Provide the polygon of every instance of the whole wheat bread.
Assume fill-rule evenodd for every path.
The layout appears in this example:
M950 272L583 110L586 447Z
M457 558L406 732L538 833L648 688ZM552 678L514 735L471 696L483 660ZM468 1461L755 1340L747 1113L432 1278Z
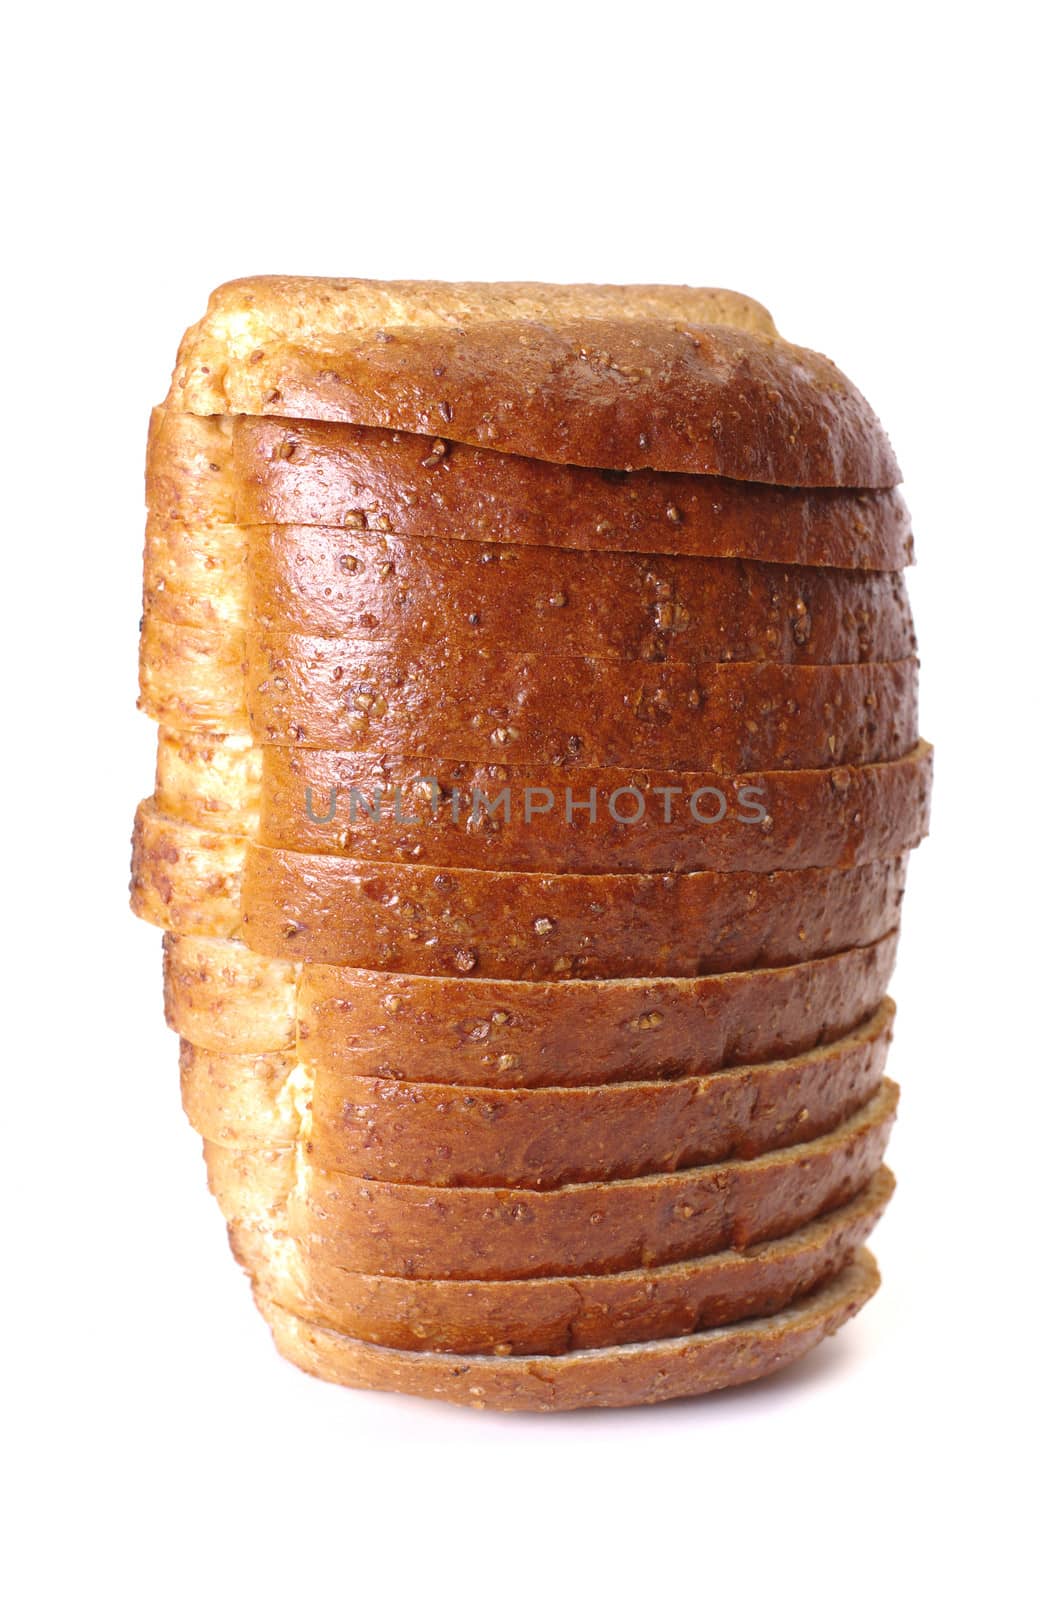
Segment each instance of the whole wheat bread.
M448 438L550 461L613 469L719 474L742 480L812 487L890 488L900 480L897 465L883 430L864 399L828 359L780 340L763 309L725 291L675 290L644 286L619 292L590 286L402 284L260 277L234 282L213 292L205 318L185 334L168 399L171 407L201 414L274 415L347 422Z

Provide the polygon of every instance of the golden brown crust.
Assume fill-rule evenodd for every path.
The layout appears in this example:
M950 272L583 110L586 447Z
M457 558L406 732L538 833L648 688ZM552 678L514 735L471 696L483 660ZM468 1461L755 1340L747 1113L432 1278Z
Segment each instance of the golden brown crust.
M896 1111L897 1087L887 1080L867 1106L831 1132L815 1140L751 1159L726 1161L669 1174L565 1186L548 1190L430 1187L350 1177L305 1166L296 1188L294 1158L288 1167L280 1155L205 1146L210 1184L226 1215L245 1211L244 1190L263 1195L262 1162L276 1173L276 1194L283 1195L290 1227L305 1243L308 1258L356 1271L419 1278L522 1278L616 1271L664 1264L781 1236L854 1197L870 1181L881 1162Z
M131 902L138 915L169 932L242 939L264 957L409 973L525 979L687 976L785 964L871 943L897 924L908 857L846 869L771 873L533 874L372 863L274 849L174 820L147 799L138 808L134 830Z
M850 1266L807 1298L774 1315L681 1337L553 1356L463 1356L394 1350L348 1338L291 1314L260 1296L258 1302L282 1355L313 1375L352 1387L382 1389L482 1408L547 1412L653 1403L723 1389L765 1377L800 1358L854 1315L876 1291L879 1280L873 1257L863 1249Z
M365 1381L365 1357L403 1364L419 1356L466 1360L501 1347L514 1354L496 1398L521 1405L546 1380L552 1407L671 1393L639 1339L670 1337L667 1365L732 1382L686 1333L711 1321L773 1311L837 1273L886 1203L882 1178L869 1190L894 1115L895 1089L881 1082L891 1006L881 1005L895 935L862 945L896 920L905 844L924 829L929 755L914 751L914 642L899 568L911 551L889 443L859 395L822 359L783 343L758 307L714 293L263 281L231 286L187 339L169 405L152 418L141 702L160 723L157 796L138 811L133 904L165 929L167 1019L182 1031L182 1096L204 1136L210 1180L270 1322L309 1365L333 1362L344 1381ZM765 872L750 835L720 851L729 868L679 872L656 834L543 830L541 868L513 870L502 830L455 828L464 865L431 860L452 845L440 825L427 830L429 856L401 817L373 845L410 858L362 861L345 832L290 842L261 838L263 742L271 743L270 805L290 805L304 769L326 777L341 763L400 784L446 756L445 788L516 753L546 789L555 773L704 777L711 790L762 767L783 786L761 838L783 856L827 854L831 866ZM605 1344L593 1383L530 1372L536 1352ZM428 976L303 963L306 954L426 969ZM734 964L747 968L726 977L594 977ZM749 971L748 966L851 944L833 957ZM261 924L272 958L234 937ZM271 499L314 509L262 518ZM576 972L573 982L490 975ZM450 1329L462 1356L429 1351ZM652 836L662 870L642 871ZM459 597L477 590L477 621Z
M543 765L532 767L464 763L382 762L369 754L273 747L261 752L261 843L275 848L426 865L524 871L551 870L560 860L570 872L762 871L851 866L892 857L917 845L928 829L933 750L922 742L898 761L790 772L753 772L725 778L709 773L583 768L571 774ZM168 744L165 773L161 754L156 796L160 808L175 816L216 826L190 796L192 776L212 750L192 740ZM636 820L633 791L644 798L645 813ZM621 823L609 809L609 800L620 793L613 809L632 817Z
M731 773L760 767L789 769L897 759L916 743L916 660L813 668L760 661L715 664L622 662L596 658L435 647L410 655L374 643L254 631L246 645L242 633L162 623L149 611L141 628L139 709L176 732L253 736L258 743L291 745L486 762L508 759L581 766L645 765Z
M509 1087L573 1086L701 1074L793 1054L836 1039L866 1019L883 999L896 956L895 934L873 945L795 966L689 979L568 980L542 983L483 979L431 978L311 964L302 970L299 994L300 1056L309 1069L410 1081Z
M309 524L390 532L402 537L528 545L605 553L630 552L691 557L732 558L819 567L896 571L913 561L910 520L898 491L801 490L690 475L647 472L624 474L554 464L450 442L441 453L438 438L330 423L238 417L233 422L235 497L229 519L246 524Z
M872 943L898 923L907 857L844 870L782 873L608 874L595 875L500 873L352 861L249 845L243 877L243 937L251 949L270 957L406 973L527 979L686 976L782 965ZM159 822L159 837L171 842L194 833L184 825ZM166 863L176 845L166 843Z
M257 742L453 760L547 762L579 767L639 765L732 773L760 768L809 768L897 759L911 749L917 737L916 661L827 667L788 666L765 662L710 665L621 663L576 656L544 656L444 647L407 653L347 640L253 633L248 644L247 710Z
M248 359L257 347L278 341L338 339L399 326L457 329L478 323L599 317L614 319L685 319L749 329L768 335L777 333L769 311L756 301L732 290L681 285L545 284L525 281L488 283L257 275L223 283L211 293L204 317L183 338L173 387L184 395L188 410L205 414L224 411L225 362L231 358Z
M312 1122L305 1134L307 1155L332 1172L432 1186L509 1186L534 1189L671 1171L735 1157L748 1158L820 1136L856 1112L874 1094L884 1070L894 1009L887 1000L868 1023L834 1043L788 1059L678 1080L567 1089L513 1089L406 1083L320 1069L306 1080ZM181 1042L182 1103L195 1129L211 1142L249 1148L294 1142L300 1131L292 1084L301 1078L294 1053L222 1055Z
M305 1260L302 1252L233 1225L241 1244L251 1252L243 1259L258 1291L277 1304L336 1332L392 1348L486 1355L562 1354L568 1351L680 1336L752 1317L774 1314L840 1272L866 1239L887 1205L895 1184L891 1174L884 1166L855 1199L787 1236L740 1251L726 1251L669 1266L620 1273L510 1281L415 1280L355 1273Z
M331 1171L413 1184L545 1189L572 1183L621 1179L758 1155L819 1137L856 1112L875 1092L885 1067L892 1010L885 1008L860 1032L803 1057L711 1076L650 1084L552 1090L467 1089L317 1073L313 1091L313 1125L306 1147L308 1156Z
M593 1084L701 1073L795 1054L840 1037L871 1015L884 997L895 960L896 934L872 946L790 967L703 978L529 983L507 981L420 978L314 965L306 968L257 956L237 941L167 935L164 940L164 986L167 1022L175 1031L206 1049L223 1053L289 1050L299 1030L301 1059L309 1069L407 1080L520 1087Z
M445 538L408 538L331 528L276 526L258 529L248 542L248 590L253 623L268 630L362 640L408 651L449 643L485 649L572 654L628 660L709 662L771 660L807 665L907 659L917 648L902 575L838 571L690 557L663 557L464 542ZM171 614L170 621L203 621L206 605L182 615Z
M745 305L737 327L699 319L696 298L666 290L672 306L690 302L693 316L655 310L652 290L607 291L527 286L518 312L512 286L374 285L260 278L216 290L204 320L185 335L168 401L171 407L203 414L275 415L354 423L448 438L550 461L614 469L704 473L767 483L815 486L890 488L900 480L897 465L880 424L861 395L826 358L750 328ZM464 292L466 316L446 317L446 295L455 307ZM721 302L705 308L719 317Z

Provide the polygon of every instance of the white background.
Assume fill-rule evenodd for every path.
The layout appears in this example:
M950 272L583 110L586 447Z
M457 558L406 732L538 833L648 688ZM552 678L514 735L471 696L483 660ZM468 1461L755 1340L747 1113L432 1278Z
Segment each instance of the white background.
M1047 7L962 5L606 6L200 6L169 7L61 7L6 24L5 167L9 191L3 315L6 914L5 1274L4 1441L13 1453L12 1595L530 1594L716 1592L732 1595L1050 1592L1058 1289L1059 946L1059 271ZM913 864L896 994L901 1008L892 1068L905 1092L891 1157L901 1188L876 1241L886 1286L859 1321L798 1368L755 1389L645 1412L527 1419L482 1415L316 1384L277 1359L229 1252L177 1094L176 1043L162 1025L158 936L125 909L130 817L152 780L152 728L134 712L144 435L149 405L163 393L179 335L218 281L249 272L714 283L763 299L788 337L832 353L885 418L906 473L920 564L912 579L924 667L923 728L939 745L933 836Z

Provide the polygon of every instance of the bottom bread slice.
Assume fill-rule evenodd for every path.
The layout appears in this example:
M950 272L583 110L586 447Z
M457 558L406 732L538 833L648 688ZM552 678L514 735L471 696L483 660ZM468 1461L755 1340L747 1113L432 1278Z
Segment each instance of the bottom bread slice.
M452 1356L428 1352L402 1351L365 1343L324 1328L284 1310L261 1295L256 1297L280 1353L309 1374L350 1387L386 1390L481 1408L550 1412L656 1403L732 1387L762 1378L798 1360L855 1315L877 1290L880 1279L873 1256L864 1248L840 1274L807 1297L775 1315L674 1338L546 1356Z

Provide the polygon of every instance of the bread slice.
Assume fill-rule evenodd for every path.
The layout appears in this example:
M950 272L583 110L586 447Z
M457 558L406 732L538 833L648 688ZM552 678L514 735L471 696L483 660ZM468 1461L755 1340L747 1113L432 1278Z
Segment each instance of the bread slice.
M257 743L374 751L379 757L416 756L431 760L554 762L575 766L646 766L735 773L758 767L794 769L897 759L916 742L917 662L807 667L764 662L703 665L604 661L578 655L548 656L445 647L393 650L361 642L254 631L248 641L247 710ZM218 731L245 732L243 724Z
M246 643L241 633L162 623L149 610L141 630L139 709L175 731L254 736L255 742L373 752L379 756L488 762L508 759L584 766L646 766L735 773L756 767L798 769L897 759L916 742L917 661L809 667L766 662L652 663L451 648L392 650L370 642L253 632Z
M297 1028L296 1004L298 968L290 962L270 960L256 955L238 940L166 934L163 941L164 1004L166 1021L174 1031L204 1047L222 1052L276 1052L294 1047Z
M211 741L162 736L155 796L159 809L179 819L220 827L226 810L238 819L250 811L252 788L262 782L256 809L259 841L271 848L440 867L550 872L562 859L570 872L768 871L848 867L891 858L917 846L928 830L933 750L923 741L896 761L784 772L762 771L734 775L612 767L560 771L548 765L379 760L371 753L271 747L248 756L247 770L232 772L232 799L225 804L219 791L231 757ZM215 811L204 811L199 785Z
M891 1173L882 1166L854 1197L783 1237L656 1267L639 1267L624 1272L509 1280L421 1279L349 1271L310 1256L305 1241L288 1229L287 1199L244 1188L245 1212L228 1211L230 1245L259 1293L296 1314L353 1337L398 1348L473 1354L559 1354L570 1350L674 1336L777 1311L841 1270L878 1221L895 1187Z
M735 1157L746 1159L813 1139L830 1131L872 1098L882 1077L891 1033L892 1007L886 1004L866 1026L836 1042L790 1060L675 1081L591 1088L511 1090L424 1085L317 1072L314 1079L308 1156L329 1171L429 1186L472 1186L546 1189L580 1182L607 1181L698 1166Z
M895 959L897 937L894 932L871 946L788 967L693 979L528 982L423 978L315 965L304 967L255 955L237 940L167 934L163 939L165 1018L173 1030L204 1049L222 1053L286 1051L300 1038L299 1056L310 1072L341 1069L347 1074L489 1086L575 1086L685 1076L792 1055L836 1039L870 1016L884 998Z
M245 526L196 518L178 514L149 513L144 558L145 609L158 621L225 629L246 626L244 561L249 559L255 614L284 630L381 638L396 632L425 644L454 636L480 648L553 649L622 658L716 660L764 658L813 663L900 659L914 653L915 641L902 575L696 554L640 554L623 550L612 535L598 539L601 548L557 548L489 539L481 500L473 494L464 512L423 491L412 502L422 513L410 535L373 530L393 523L389 514L347 509L333 528L301 524L256 526L262 515L249 510ZM558 510L557 544L590 513L578 504ZM375 504L400 498L377 461ZM401 438L431 458L432 440L380 434L390 452ZM431 483L447 482L454 501L454 468L449 464ZM747 505L749 526L762 529L763 514ZM593 482L616 495L617 487L592 474ZM464 536L470 518L480 531L476 540ZM522 472L534 464L498 457ZM753 486L729 486L755 497Z
M167 932L234 939L242 932L241 889L248 845L247 839L235 834L217 832L174 821L157 811L153 800L145 800L138 806L134 822L129 904L136 915Z
M603 874L488 872L357 861L269 849L252 843L248 847L242 882L242 936L251 948L268 957L432 975L522 979L693 976L790 963L872 943L897 925L908 857L846 869L771 873ZM182 861L198 853L199 831L160 818L148 805L137 819L143 823L138 888L160 868L168 884L174 883L173 842L180 835ZM190 898L208 903L199 870L190 882ZM223 919L185 931L224 932L230 923ZM146 895L136 895L142 915L151 916Z
M747 1245L787 1233L858 1194L880 1165L896 1111L898 1089L887 1080L864 1108L820 1138L749 1160L729 1160L662 1175L569 1185L544 1191L423 1186L347 1176L318 1169L303 1148L246 1150L203 1142L209 1182L227 1220L255 1218L264 1230L290 1233L304 1242L308 1259L359 1272L418 1278L523 1278L617 1271L657 1265Z
M402 863L504 870L548 870L563 854L570 871L763 871L852 866L889 858L916 846L927 833L933 750L922 740L898 761L790 772L760 772L735 775L622 768L581 769L575 781L559 783L556 768L504 764L440 763L436 774L424 773L425 762L378 760L369 753L255 747L248 736L198 735L159 728L155 799L158 810L178 820L222 831L256 834L267 847ZM617 810L637 805L636 789L646 803L644 815L617 821L608 808L612 796Z
M257 1300L282 1355L315 1376L352 1387L382 1389L481 1408L551 1412L652 1403L724 1389L768 1376L800 1358L849 1320L874 1295L880 1280L873 1258L865 1248L836 1277L777 1314L677 1337L549 1356L460 1356L390 1349L347 1337L286 1311L261 1295Z
M251 729L246 707L245 644L243 632L225 629L184 626L160 621L149 611L141 626L139 661L140 694L137 708L169 729L213 735L250 735Z
M146 495L150 523L175 524L197 532L237 523L237 485L233 460L234 418L222 415L194 415L160 406L151 412L146 453Z
M318 524L396 534L607 552L734 558L840 569L898 571L913 560L910 518L898 491L798 490L683 474L609 474L449 443L440 457L437 437L323 423L260 418L196 416L158 406L152 414L147 460L147 485L152 531L175 523L194 532L261 524Z
M626 768L581 769L576 778L545 765L443 763L430 775L421 761L379 762L369 753L255 747L249 736L199 735L159 728L154 800L159 811L177 820L220 831L247 834L274 848L400 863L495 870L548 871L562 858L572 872L764 871L849 867L893 857L918 845L928 829L933 749L922 741L898 761L792 772L755 772L723 778L713 773L666 772ZM617 822L608 805L635 807L637 791L646 804L643 816Z
M180 1077L182 1105L193 1129L213 1143L240 1149L268 1149L294 1145L302 1135L309 1107L308 1095L309 1079L300 1069L296 1049L232 1053L205 1049L182 1038L180 1042Z
M619 474L550 463L446 441L441 453L437 434L402 433L323 422L239 417L232 420L234 497L218 503L222 520L248 524L313 524L417 538L429 537L600 552L734 558L829 568L898 571L913 560L910 520L898 491L800 490L685 474L650 472Z
M275 526L255 529L247 540L250 613L257 628L366 641L404 650L465 643L475 649L572 654L623 660L713 662L768 660L804 665L903 660L915 654L915 638L902 575L851 572L695 557L665 557L481 543L438 537L411 538L338 528ZM217 567L204 574L196 567L189 579L201 591ZM172 621L203 621L190 611ZM213 560L214 539L204 559Z
M225 412L226 361L241 361L254 366L254 352L260 345L286 341L325 342L404 326L460 330L483 322L504 323L579 318L693 320L777 335L770 313L754 299L731 290L674 285L566 285L525 282L485 283L263 275L229 281L212 291L205 316L184 335L172 388L184 397L184 409L204 414ZM193 370L195 364L206 361L214 365ZM522 329L510 335L517 341Z
M895 933L870 946L791 966L685 979L566 980L547 982L422 977L312 964L302 968L298 999L300 1056L311 1071L336 1070L403 1081L515 1087L573 1086L686 1076L790 1055L843 1035L868 1017L883 999L896 956ZM205 1021L185 1012L179 1032L207 1043Z
M136 811L130 901L137 914L167 931L243 940L265 957L443 976L470 975L522 979L693 976L789 963L871 943L889 932L898 919L907 864L907 855L848 869L773 873L604 874L531 874L360 862L270 849L169 818L148 799Z
M154 622L208 630L220 635L244 630L248 622L246 568L248 549L248 531L231 524L202 524L190 526L180 520L167 520L153 514L148 517L145 536L143 595L144 614Z
M568 1351L673 1337L777 1312L841 1271L878 1222L894 1190L893 1176L883 1167L856 1197L784 1237L665 1266L620 1273L505 1281L409 1279L351 1272L308 1260L295 1239L232 1224L233 1245L258 1292L277 1305L341 1334L391 1348L482 1355L562 1354Z
M214 831L253 837L259 834L262 802L262 754L248 735L190 734L161 725L158 730L154 799L156 810L174 819Z
M483 1088L397 1081L349 1074L343 1061L310 1075L294 1053L218 1054L181 1041L182 1100L192 1126L210 1142L241 1148L274 1147L303 1138L308 1156L326 1169L358 1176L435 1186L544 1188L660 1173L736 1157L747 1158L821 1136L853 1114L874 1095L884 1070L893 1016L893 1004L886 1000L870 1021L842 1039L787 1059L681 1079L577 1088Z
M399 284L263 277L225 285L212 295L205 318L185 335L167 404L200 414L277 415L354 423L448 438L546 460L620 470L682 471L801 486L890 488L900 480L897 465L883 430L862 396L826 358L779 340L761 308L728 293L638 287L622 291L582 286Z
M505 1281L412 1279L347 1271L315 1256L292 1216L293 1150L262 1145L270 1135L283 1137L308 1123L298 1067L280 1093L276 1068L259 1059L213 1058L213 1070L205 1073L203 1056L183 1048L186 1103L204 1127L217 1132L231 1144L229 1169L216 1145L204 1146L235 1254L251 1276L257 1293L338 1331L397 1347L491 1353L553 1353L575 1348L670 1336L778 1309L839 1270L872 1228L894 1188L890 1173L881 1168L854 1198L786 1237L673 1264L612 1274Z

